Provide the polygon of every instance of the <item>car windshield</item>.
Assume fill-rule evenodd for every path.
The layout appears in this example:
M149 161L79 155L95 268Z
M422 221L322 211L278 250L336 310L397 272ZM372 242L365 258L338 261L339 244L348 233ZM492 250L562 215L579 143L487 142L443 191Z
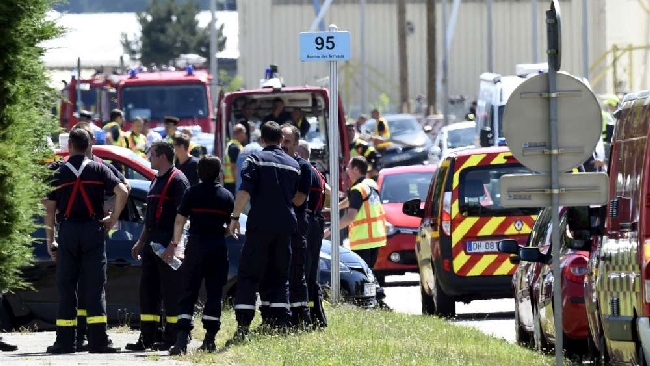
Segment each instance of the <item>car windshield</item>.
M166 85L156 84L158 85L134 86L130 86L124 87L121 91L121 102L125 112L125 118L130 121L136 117L147 118L153 120L163 120L164 116L172 115L182 119L207 117L208 113L207 92L204 85L198 84L186 84Z
M475 127L469 127L467 128L448 130L447 133L448 137L447 142L447 147L452 149L457 148L469 146L474 144Z
M500 186L500 177L506 174L531 174L532 172L527 168L519 164L510 164L506 165L493 165L474 167L463 169L460 174L459 200L459 204L461 212L464 216L502 216L535 215L541 208L506 208L501 205Z
M416 198L423 200L427 197L428 189L434 172L411 172L413 173L394 174L385 176L380 191L380 196L382 203L403 203L411 199Z

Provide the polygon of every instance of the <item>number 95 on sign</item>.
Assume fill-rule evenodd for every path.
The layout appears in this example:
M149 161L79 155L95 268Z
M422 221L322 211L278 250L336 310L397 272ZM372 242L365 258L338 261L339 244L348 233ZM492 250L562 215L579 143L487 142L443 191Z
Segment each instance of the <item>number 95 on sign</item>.
M300 33L300 56L302 61L345 61L350 59L350 34L346 31L338 32L304 32Z

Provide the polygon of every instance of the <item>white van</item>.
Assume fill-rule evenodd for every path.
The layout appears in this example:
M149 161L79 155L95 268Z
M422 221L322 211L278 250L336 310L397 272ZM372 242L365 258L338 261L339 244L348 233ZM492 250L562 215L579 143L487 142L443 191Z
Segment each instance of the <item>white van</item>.
M477 102L476 115L475 146L497 146L504 143L503 124L503 115L507 101L514 90L529 77L536 75L540 73L548 72L548 66L545 62L541 64L518 64L516 67L516 75L504 76L493 73L485 73L481 74ZM488 142L486 138L481 139L481 131L487 127L490 128L493 137Z
M444 160L447 155L455 151L463 149L472 148L476 146L474 142L474 136L476 128L476 123L472 121L467 121L463 122L457 122L443 127L438 134L429 153L429 164L436 164L440 161Z

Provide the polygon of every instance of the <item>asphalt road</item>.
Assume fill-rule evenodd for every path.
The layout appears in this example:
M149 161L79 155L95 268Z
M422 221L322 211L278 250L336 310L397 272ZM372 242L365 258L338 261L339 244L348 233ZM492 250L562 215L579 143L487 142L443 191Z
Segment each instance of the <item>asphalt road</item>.
M456 306L457 318L449 321L456 325L473 327L485 333L511 342L515 342L514 319L514 299L501 299L498 300L474 301L468 304L457 302ZM421 299L420 290L417 284L418 274L408 274L403 276L387 276L386 296L386 302L394 311L411 314L421 314ZM392 282L401 286L396 287L390 286Z

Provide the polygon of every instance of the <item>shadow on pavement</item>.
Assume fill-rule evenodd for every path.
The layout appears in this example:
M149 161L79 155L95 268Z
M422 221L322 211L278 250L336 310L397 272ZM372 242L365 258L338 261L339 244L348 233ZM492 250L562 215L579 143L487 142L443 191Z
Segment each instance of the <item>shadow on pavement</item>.
M455 318L449 320L450 322L467 321L472 321L495 320L510 320L514 319L514 315L515 315L514 311L509 311L505 312L480 313L457 314Z

